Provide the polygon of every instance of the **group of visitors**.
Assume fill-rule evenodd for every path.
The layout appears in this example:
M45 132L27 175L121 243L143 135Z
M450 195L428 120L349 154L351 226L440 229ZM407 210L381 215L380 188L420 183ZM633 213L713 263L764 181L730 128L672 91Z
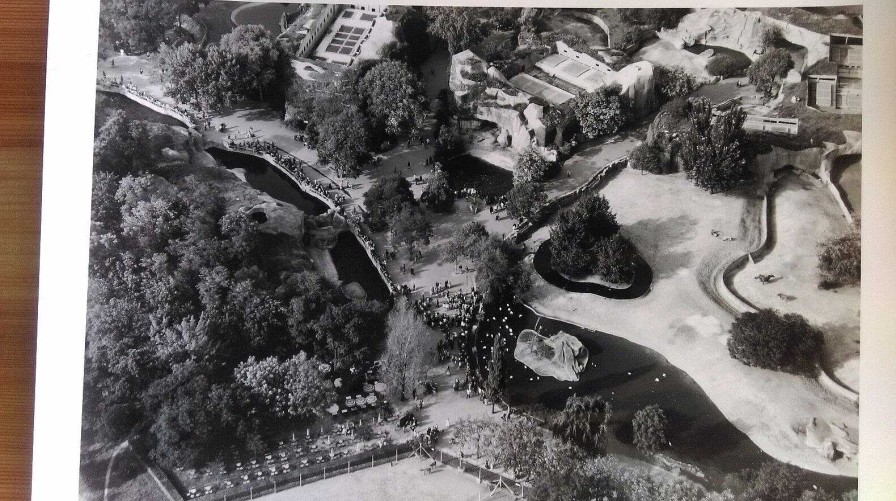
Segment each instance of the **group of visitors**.
M109 78L104 74L99 83L102 86L111 89L121 89L127 94L149 103L156 107L163 109L173 114L190 128L197 128L197 123L201 123L204 119L204 115L188 109L182 106L176 106L162 101L140 90L133 84L124 82L123 76L118 79Z

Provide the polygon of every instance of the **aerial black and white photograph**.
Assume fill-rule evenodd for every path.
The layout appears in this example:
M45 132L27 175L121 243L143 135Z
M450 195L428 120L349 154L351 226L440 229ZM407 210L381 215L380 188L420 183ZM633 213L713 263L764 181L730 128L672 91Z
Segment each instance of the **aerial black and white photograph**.
M80 500L238 501L245 500L846 501L858 499L861 275L863 6L784 7L590 8L400 5L176 0L100 0L79 482Z

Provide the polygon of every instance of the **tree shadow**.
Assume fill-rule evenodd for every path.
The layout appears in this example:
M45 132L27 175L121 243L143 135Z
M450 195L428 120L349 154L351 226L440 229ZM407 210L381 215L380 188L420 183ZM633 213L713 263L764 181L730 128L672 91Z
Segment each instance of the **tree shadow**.
M682 269L690 267L693 263L693 253L689 251L676 251L672 249L694 238L696 232L697 220L689 215L683 214L678 216L663 219L659 218L643 219L623 227L622 233L635 243L639 250L651 263L654 273L659 278L668 278ZM652 247L641 242L656 242ZM661 239L657 240L657 235L662 235Z

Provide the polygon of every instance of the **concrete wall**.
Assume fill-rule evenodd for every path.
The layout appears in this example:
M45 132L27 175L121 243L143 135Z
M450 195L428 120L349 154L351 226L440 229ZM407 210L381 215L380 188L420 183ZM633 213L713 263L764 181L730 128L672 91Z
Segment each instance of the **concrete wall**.
M321 38L326 34L327 30L335 18L343 9L345 5L339 4L326 4L322 9L308 30L308 32L299 44L296 55L300 57L308 57L314 49Z

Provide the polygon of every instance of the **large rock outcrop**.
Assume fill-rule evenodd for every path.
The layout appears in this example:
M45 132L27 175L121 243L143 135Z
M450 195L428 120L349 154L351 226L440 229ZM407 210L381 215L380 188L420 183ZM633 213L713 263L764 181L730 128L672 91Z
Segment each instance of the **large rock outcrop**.
M550 337L543 336L531 329L526 329L519 334L514 352L514 357L539 375L553 377L562 381L577 381L587 365L589 355L587 350L577 338L562 331Z
M655 110L656 102L654 68L651 62L645 61L640 61L626 66L614 74L613 83L620 87L620 94L628 97L638 116L645 116Z
M328 249L335 247L339 234L343 231L347 229L347 223L344 217L337 214L332 209L318 216L307 215L305 219L305 230L311 244L319 248Z
M803 68L796 68L800 71L829 56L829 36L825 35L773 18L756 11L745 11L733 8L699 9L683 17L676 28L657 32L658 37L668 41L679 47L690 46L697 43L721 46L742 52L755 61L763 51L761 37L764 31L771 26L777 27L784 39L794 44L806 47L807 53Z

